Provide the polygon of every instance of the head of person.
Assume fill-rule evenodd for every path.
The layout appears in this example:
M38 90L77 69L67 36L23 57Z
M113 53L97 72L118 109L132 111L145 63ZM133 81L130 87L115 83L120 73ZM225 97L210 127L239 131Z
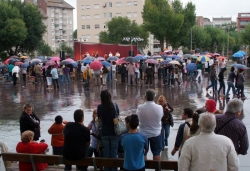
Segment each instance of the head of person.
M138 115L134 114L133 113L130 117L130 122L129 123L130 129L134 130L138 128L137 127L139 126L139 120Z
M231 67L230 71L233 72L235 71L235 68L233 67Z
M113 60L112 65L116 65L116 62L114 61Z
M145 95L147 101L153 101L155 96L156 95L155 90L151 89L147 89Z
M108 89L104 89L106 90L102 90L100 96L101 100L101 104L105 106L106 109L110 109L112 107L110 107L112 103L111 95Z
M207 133L211 133L215 131L214 130L216 126L216 122L215 115L211 114L213 113L206 112L201 114L200 113L199 118L198 125L200 126L201 132Z
M97 109L94 109L93 112L92 117L92 121L94 121L96 119L97 115Z
M244 71L244 69L239 69L239 73L243 73Z
M159 105L164 106L166 103L167 105L167 101L165 97L166 96L160 95L158 99L158 103Z
M235 98L231 100L230 100L227 105L226 108L226 112L229 113L236 114L234 115L239 116L241 113L243 109L243 104L242 100Z
M126 118L125 116L125 124L127 128L130 128L129 124L130 122L131 116L127 116Z
M77 109L76 111L75 109L74 116L74 121L77 123L83 123L84 118L84 114L83 110L79 109Z
M33 104L29 103L25 103L27 104L24 104L23 109L25 113L29 115L32 114L34 108Z
M190 108L184 108L182 114L182 119L184 120L190 118L192 118L193 114L193 110Z
M207 112L214 113L216 110L216 102L212 99L208 99L205 104L205 109L206 107Z
M51 66L47 66L49 67L46 69L50 70L51 68Z
M28 131L23 132L21 136L21 139L22 143L26 144L32 141L33 141L34 136L34 132L28 130Z
M55 118L55 123L58 124L62 124L63 120L62 116L61 115L57 115Z
M198 122L200 113L199 113L195 111L193 114L192 119L192 123L190 127L190 134L195 134L196 132L199 128Z

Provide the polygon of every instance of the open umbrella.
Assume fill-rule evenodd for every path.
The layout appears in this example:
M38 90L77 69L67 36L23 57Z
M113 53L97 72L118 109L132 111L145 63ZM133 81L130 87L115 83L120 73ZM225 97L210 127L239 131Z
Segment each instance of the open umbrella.
M233 57L240 58L238 57L242 57L245 56L241 53L237 53L239 52L235 53L234 52Z
M4 69L7 68L7 65L2 65L1 67L0 65L0 69Z
M158 64L158 62L154 59L148 59L144 62L148 63L153 64Z
M139 62L136 58L132 57L126 57L124 60L128 62L135 63Z
M201 62L206 62L210 61L210 58L206 56L200 56L200 57L196 59Z
M153 55L155 56L151 56L150 59L159 59L163 57L159 55Z
M70 62L71 63L75 62L73 59L69 58L65 59L65 60Z
M171 61L167 60L165 60L161 62L162 65L166 65Z
M26 62L22 64L21 67L22 68L27 68L29 66L29 62Z
M130 63L124 60L126 58L120 58L120 59L115 62L118 64L118 65L126 63Z
M111 63L110 63L106 61L103 61L101 62L103 66L111 66Z
M182 58L180 56L176 55L172 55L168 57L170 58L174 58L174 59L178 58Z
M10 56L10 58L16 59L20 59L19 58L18 56Z
M192 72L196 70L197 69L197 65L194 63L189 63L186 67L187 71Z
M88 64L92 62L94 60L83 60L81 61L85 64Z
M56 63L53 61L49 61L45 63L47 64L45 65L50 66L54 66Z
M77 62L73 62L71 63L75 69L77 66Z
M216 56L216 59L221 60L226 60L226 57L222 56L218 56L217 58Z
M112 56L108 58L107 61L116 61L120 59L115 56Z
M19 58L24 59L28 58L28 56L22 56Z
M71 64L71 62L64 60L60 62L60 65L67 65Z
M221 54L217 53L213 53L213 56L219 56Z
M18 65L19 66L23 64L23 62L18 61L14 63L16 64L14 65Z
M192 58L192 55L190 54L184 54L183 57L186 58Z
M177 61L171 61L168 63L176 65L180 65L181 64Z
M43 62L42 61L42 60L35 58L36 59L32 59L30 62L32 63L36 61L39 63Z
M40 63L39 61L33 61L32 63L31 61L31 66L32 66L36 65Z
M236 68L243 69L247 69L247 67L245 65L241 64L234 64L231 66Z
M100 61L104 61L106 59L103 57L97 57L96 59Z
M82 60L84 61L91 60L92 61L96 59L96 58L89 56L87 57L86 57Z
M60 61L61 60L60 57L53 57L49 60L54 61Z
M11 58L8 62L8 63L12 63L19 62L19 60L17 59Z
M90 68L94 70L100 70L102 67L102 63L98 61L94 61L90 63Z
M135 57L139 62L139 60L143 60L144 58L144 57L140 55L141 56L135 56Z
M235 53L240 53L245 56L246 54L247 53L243 51L239 51Z

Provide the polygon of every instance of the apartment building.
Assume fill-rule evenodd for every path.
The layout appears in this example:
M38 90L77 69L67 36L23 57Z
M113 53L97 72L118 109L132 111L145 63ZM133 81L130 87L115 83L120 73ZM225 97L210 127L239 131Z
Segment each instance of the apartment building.
M214 26L217 27L221 27L225 24L231 24L232 22L232 17L217 17L219 18L213 17L212 20Z
M237 31L239 32L243 29L244 29L246 25L250 24L250 13L238 13L237 22Z
M43 37L43 40L50 46L53 51L60 47L60 44L63 40L68 46L73 47L74 42L73 37L73 13L74 7L67 3L63 0L32 0L25 0L26 3L32 3L38 6L43 16L43 22L47 28L45 33Z
M123 17L127 17L131 20L135 20L138 24L142 24L143 20L141 14L145 0L90 0L77 0L77 32L78 38L82 38L82 41L91 42L99 42L99 33L102 31L107 31L107 22L111 20L113 18L111 17L116 17L120 16Z

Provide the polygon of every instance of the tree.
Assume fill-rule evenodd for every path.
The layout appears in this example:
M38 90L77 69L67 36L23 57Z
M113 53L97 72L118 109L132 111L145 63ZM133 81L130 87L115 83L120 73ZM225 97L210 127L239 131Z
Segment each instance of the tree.
M240 34L240 36L243 44L244 43L246 45L250 45L250 24L248 24L245 28Z
M77 39L77 28L73 33L73 39Z
M28 53L33 51L36 50L39 45L40 41L43 37L43 33L44 34L46 30L46 26L44 25L42 21L43 17L40 11L36 5L29 4L25 4L25 3L18 0L0 0L0 16L1 14L0 23L0 29L2 30L2 25L6 25L7 18L8 19L19 19L23 22L28 34L24 34L21 38L17 39L18 42L16 42L10 46L10 45L3 47L5 48L3 49L8 51L9 55L17 55L19 52L24 53ZM8 33L4 35L3 36L7 38L9 37L11 33ZM12 47L16 47L14 51L13 52ZM20 32L25 33L24 29ZM0 46L2 46L1 40L0 42ZM24 35L25 37L24 41L23 39ZM19 20L19 24L21 23ZM6 9L11 9L9 10Z
M129 20L127 17L113 17L112 20L107 23L108 30L100 32L99 37L99 41L102 43L115 43L130 44L130 40L129 42L122 39L125 37L139 37L143 39L143 41L139 43L144 47L147 46L147 40L149 35L148 34L145 30L143 26L139 25L134 21ZM134 43L136 42L131 42Z
M49 45L44 42L40 42L40 44L37 50L38 55L45 56L50 56L54 53L51 49Z
M74 53L74 49L70 47L64 42L62 42L61 47L62 51L64 51L65 52L67 56L72 56ZM56 53L60 53L60 48L57 48L56 51Z

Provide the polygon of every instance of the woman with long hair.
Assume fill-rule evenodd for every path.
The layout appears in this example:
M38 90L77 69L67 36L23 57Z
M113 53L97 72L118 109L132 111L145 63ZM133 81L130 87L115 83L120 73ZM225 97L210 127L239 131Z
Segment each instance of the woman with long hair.
M117 104L112 102L111 95L109 91L107 90L102 90L100 95L101 99L101 104L98 105L97 110L98 119L100 119L102 123L101 128L101 138L103 145L103 157L106 158L117 158L118 143L119 143L120 136L116 136L115 132L114 127L113 119L118 115L119 115L119 109ZM104 170L107 171L117 171L117 168L115 168L105 167Z
M192 123L189 130L188 135L188 137L192 137L200 134L200 128L198 124L199 116L200 114L205 112L207 111L203 108L199 108L201 109L197 109L194 113L192 117Z
M91 145L94 149L94 153L95 157L99 157L99 152L97 150L98 142L99 132L98 125L96 121L97 117L97 112L96 108L93 112L92 117L92 121L88 124L88 128L90 129L92 133L90 134L92 134L91 139Z
M164 115L163 116L161 120L162 122L162 129L161 133L162 137L162 148L163 150L165 146L168 146L168 139L170 132L170 124L171 124L170 122L171 114L169 113L173 112L173 108L169 105L165 97L166 96L160 95L158 99L158 104L162 106L163 108Z

